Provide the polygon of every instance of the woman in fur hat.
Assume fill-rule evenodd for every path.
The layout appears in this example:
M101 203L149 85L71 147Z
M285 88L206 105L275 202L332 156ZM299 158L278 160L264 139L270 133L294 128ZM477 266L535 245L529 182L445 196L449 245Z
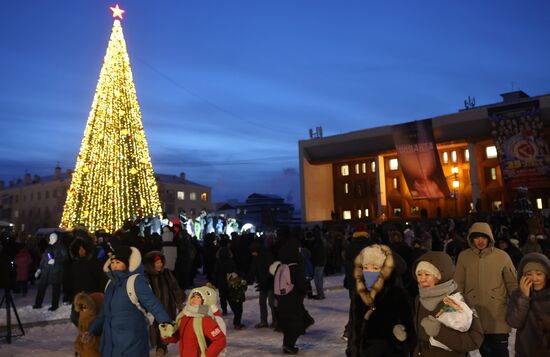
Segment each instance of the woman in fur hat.
M149 357L148 324L142 312L138 308L129 298L127 286L127 281L131 275L137 274L134 283L134 289L140 305L155 316L156 321L170 325L171 320L161 303L154 295L145 277L138 273L144 271L141 262L141 254L137 248L121 245L116 248L105 264L103 268L110 281L105 290L104 301L102 308L94 321L90 325L87 333L83 338L84 343L93 335L97 336L101 335L100 344L100 349L102 356L124 356Z
M394 258L390 248L384 245L373 244L361 250L355 260L354 278L356 288L351 297L351 305L352 311L350 323L350 333L346 354L351 357L368 356L408 356L413 349L416 338L412 318L412 311L407 293L404 289L395 284Z
M185 297L184 291L179 287L175 277L169 269L165 268L165 264L166 260L164 255L159 251L151 251L145 255L144 260L145 274L155 295L161 302L173 322L176 318L178 309L182 310ZM156 356L164 356L167 352L167 344L161 340L158 328L158 323L156 322L149 327L149 332L150 342L152 346L156 346Z
M418 337L418 342L413 356L434 357L451 357L466 356L468 352L479 348L483 340L483 332L479 319L474 310L471 325L467 331L461 332L446 326L435 317L444 305L443 299L457 292L457 285L452 278L454 271L451 257L443 252L432 251L424 254L414 264L413 269L419 288L419 294L415 301L415 325ZM434 345L433 339L444 345L447 349ZM429 337L433 337L432 342Z
M517 329L515 346L516 356L521 357L550 356L550 290L548 282L550 274L550 261L545 255L538 253L529 253L523 257L518 267L519 287L513 291L508 303L506 319L510 326Z

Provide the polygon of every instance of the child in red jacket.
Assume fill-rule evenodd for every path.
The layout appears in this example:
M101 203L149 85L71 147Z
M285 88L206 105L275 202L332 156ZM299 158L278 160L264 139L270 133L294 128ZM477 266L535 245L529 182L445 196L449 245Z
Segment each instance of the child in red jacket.
M226 345L225 324L217 307L217 295L215 290L208 286L192 289L189 295L187 303L176 319L174 326L166 324L159 326L162 338L167 342L176 343L179 339L179 346L180 356L185 357L193 357L197 356L206 357L216 357L225 349Z

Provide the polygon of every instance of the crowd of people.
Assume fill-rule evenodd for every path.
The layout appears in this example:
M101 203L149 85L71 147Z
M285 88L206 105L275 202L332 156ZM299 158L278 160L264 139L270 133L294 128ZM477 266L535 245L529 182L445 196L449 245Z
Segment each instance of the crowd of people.
M57 309L61 300L72 304L71 321L80 329L74 349L95 351L104 356L132 355L147 356L151 346L160 357L166 355L168 343L178 343L181 356L218 356L226 346L226 326L222 317L232 311L234 331L250 328L271 328L282 333L284 354L298 354L297 341L315 321L304 306L304 299L325 300L324 276L344 272L343 286L348 290L350 306L347 325L342 327L346 356L465 356L467 352L479 349L482 356L508 356L508 340L511 328L517 329L515 345L516 356L547 356L550 350L550 291L548 287L550 246L548 220L538 213L518 223L513 216L500 213L487 216L473 215L464 218L426 221L363 223L306 228L283 226L270 233L233 232L229 235L212 232L197 237L178 225L166 225L159 230L145 229L140 224L129 224L112 234L101 232L90 233L83 229L52 233L45 239L4 237L0 257L5 268L1 282L18 294L27 294L29 281L38 287L34 307L41 310L47 288L52 287L51 311ZM248 287L257 291L260 320L253 326L243 325L243 305Z

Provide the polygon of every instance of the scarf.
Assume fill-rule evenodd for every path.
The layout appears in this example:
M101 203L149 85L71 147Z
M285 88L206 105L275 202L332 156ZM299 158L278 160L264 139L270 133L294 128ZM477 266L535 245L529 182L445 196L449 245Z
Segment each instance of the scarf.
M207 345L202 326L202 321L203 317L210 317L212 318L209 307L205 305L201 305L191 306L190 304L186 304L179 316L180 320L183 315L193 317L193 329L197 339L201 352L201 357L205 357L206 356L205 352Z
M435 287L425 288L419 287L419 300L423 307L430 311L434 311L437 306L443 299L445 297L453 292L457 289L457 285L453 279L448 281L434 286Z

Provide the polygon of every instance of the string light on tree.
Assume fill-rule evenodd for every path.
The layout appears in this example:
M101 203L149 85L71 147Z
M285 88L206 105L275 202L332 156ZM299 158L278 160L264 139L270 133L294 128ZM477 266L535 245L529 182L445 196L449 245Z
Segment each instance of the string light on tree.
M149 153L126 46L120 21L124 12L118 5L110 8L115 19L88 120L86 126L70 187L68 191L60 226L69 230L80 225L86 227L91 231L103 229L110 233L121 227L126 220L134 216L141 217L160 215L161 207Z

